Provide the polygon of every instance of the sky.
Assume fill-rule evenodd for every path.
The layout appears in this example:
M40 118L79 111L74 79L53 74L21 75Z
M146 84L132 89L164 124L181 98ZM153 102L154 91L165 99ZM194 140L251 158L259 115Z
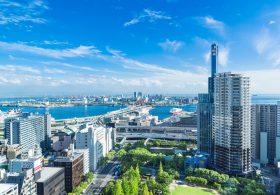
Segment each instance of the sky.
M217 43L219 47L219 59L218 72L233 72L242 73L251 78L251 92L259 94L280 94L280 2L276 0L265 1L245 0L228 1L220 0L213 1L197 0L64 0L55 1L47 0L0 0L0 97L46 96L67 95L92 95L131 94L135 91L152 94L194 94L207 92L207 78L210 74L210 67L209 52L211 43Z

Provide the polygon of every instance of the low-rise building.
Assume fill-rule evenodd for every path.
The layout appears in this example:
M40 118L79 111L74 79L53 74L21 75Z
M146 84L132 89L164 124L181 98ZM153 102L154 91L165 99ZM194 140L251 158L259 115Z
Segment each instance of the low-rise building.
M6 183L18 184L18 194L23 195L31 194L33 195L37 194L37 190L35 180L35 179L32 168L19 173L15 173L17 172L12 173L8 173L7 176Z
M40 179L36 181L37 187L37 194L40 195L57 195L66 194L65 189L65 183L64 172L64 168L54 167L43 167L41 171L41 177Z
M19 173L27 169L31 169L36 173L41 170L42 166L42 156L40 147L37 144L34 149L27 150L22 153L22 157L23 158L19 159L10 160L9 165L9 171L12 172L17 172Z
M18 195L18 184L12 184L4 183L0 183L0 195Z

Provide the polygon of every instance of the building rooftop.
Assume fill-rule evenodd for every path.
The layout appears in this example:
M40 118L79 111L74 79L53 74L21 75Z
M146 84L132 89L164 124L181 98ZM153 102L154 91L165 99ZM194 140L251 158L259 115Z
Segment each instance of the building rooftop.
M13 184L9 183L11 184L5 183L0 183L0 194L1 194L12 188L16 187L18 184Z
M62 157L60 156L56 158L55 159L56 162L72 162L73 161L82 155L84 154L82 153L76 153L76 152L70 156L66 157Z
M36 182L42 183L46 181L56 175L59 171L64 170L64 168L56 167L43 167L41 171L41 178Z

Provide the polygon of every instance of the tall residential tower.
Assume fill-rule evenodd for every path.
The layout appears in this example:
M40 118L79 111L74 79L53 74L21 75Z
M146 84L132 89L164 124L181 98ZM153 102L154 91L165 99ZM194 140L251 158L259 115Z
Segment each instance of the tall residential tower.
M221 172L234 175L245 175L251 171L251 151L250 146L251 129L250 125L251 115L251 102L249 82L249 78L240 74L228 73L218 73L214 79L214 100L213 125L212 129L215 133L214 138L215 141L214 146L214 165L215 169Z

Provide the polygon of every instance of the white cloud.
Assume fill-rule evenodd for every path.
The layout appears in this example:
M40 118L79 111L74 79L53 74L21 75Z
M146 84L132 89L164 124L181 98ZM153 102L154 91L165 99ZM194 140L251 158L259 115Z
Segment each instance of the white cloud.
M271 25L276 23L276 21L272 20L270 20L269 23Z
M0 49L3 50L8 50L21 52L34 54L37 55L43 56L60 59L63 58L83 57L87 56L96 55L97 55L101 52L98 50L93 46L85 46L81 45L81 46L75 48L57 49L48 49L40 47L34 46L30 46L25 44L17 43L0 42Z
M82 70L91 71L95 72L98 71L98 70L94 68L89 66L77 65L67 63L63 62L55 61L43 61L40 63L48 65L56 65L63 66L69 68L77 69Z
M216 30L218 33L223 34L224 34L225 30L225 24L223 22L213 18L212 16L206 16L204 17L198 17L199 21L207 28Z
M51 40L45 40L44 39L43 44L50 45L65 45L69 43L67 42L65 42L54 40L49 41Z
M175 52L179 49L183 47L184 43L185 42L180 41L176 41L176 40L171 41L168 39L165 40L167 41L159 43L159 46L163 48L162 49L169 51Z
M255 47L258 53L261 54L266 50L273 44L273 40L270 34L269 29L265 28L264 29L263 28L259 34L258 32L258 34L254 41Z
M223 66L227 66L228 65L229 53L229 48L225 47L219 47L218 60L219 65Z
M251 89L252 93L273 94L279 94L280 89L280 85L277 83L280 83L280 76L279 78L280 73L280 69L278 68L274 68L272 69L267 69L255 70L245 71L244 74L250 77L250 79Z
M39 69L29 66L12 65L9 64L7 65L0 65L0 70L10 72L26 72L35 74L39 74L42 72Z
M167 15L163 12L161 11L157 11L149 9L144 9L142 13L138 16L134 18L129 21L124 23L124 25L125 27L133 25L138 23L141 22L147 21L152 23L158 20L168 20L172 19L171 17Z
M43 12L43 11L49 9L49 8L43 0L33 0L28 2L24 2L7 0L0 0L0 25L13 24L18 25L23 22L36 23L44 23L47 21L43 18L38 16Z
M279 32L274 32L272 31L268 28L264 28L254 37L253 42L253 44L258 54L265 56L272 64L275 67L280 65L280 39Z
M229 58L229 54L230 50L228 47L220 46L219 45L218 58L218 65L219 65L224 67L228 65ZM211 53L208 51L203 55L205 56L203 56L206 63L209 63L211 57Z

